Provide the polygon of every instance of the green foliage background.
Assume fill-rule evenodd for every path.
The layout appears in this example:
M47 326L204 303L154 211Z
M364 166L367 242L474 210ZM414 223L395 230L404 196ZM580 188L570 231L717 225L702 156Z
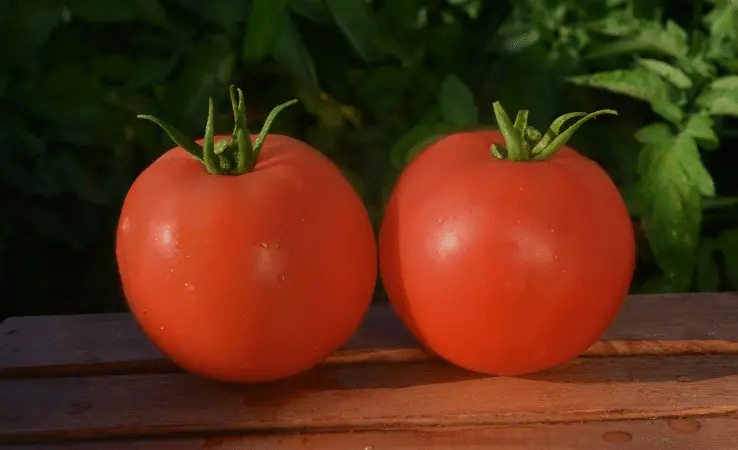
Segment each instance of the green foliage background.
M470 0L7 0L0 3L0 274L3 288L0 316L123 310L114 255L115 226L122 201L134 177L172 144L156 126L134 118L140 112L164 118L192 136L202 135L210 95L217 104L216 131L229 132L232 120L227 87L233 82L245 91L252 129L258 128L271 107L295 97L301 101L281 114L272 130L304 139L337 161L361 194L376 225L380 219L383 204L399 171L411 156L442 134L494 122L491 104L499 99L511 114L522 107L531 110L530 124L541 129L562 112L615 108L621 115L587 123L571 144L601 164L618 184L633 214L639 237L639 260L633 292L653 292L738 289L738 179L731 156L738 142L738 0L513 0L509 2Z

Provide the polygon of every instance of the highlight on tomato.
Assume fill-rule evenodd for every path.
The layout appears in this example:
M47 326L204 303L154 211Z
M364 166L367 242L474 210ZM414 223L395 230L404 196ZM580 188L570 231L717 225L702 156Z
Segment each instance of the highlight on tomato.
M247 130L243 92L230 89L235 125L232 135L214 135L212 98L204 138L194 142L166 122L151 116L138 116L158 124L177 145L162 155L138 176L124 200L117 231L116 254L125 297L136 321L155 345L179 367L204 377L229 382L264 382L288 377L307 370L329 357L353 335L371 301L377 276L376 242L369 216L357 193L332 161L304 141L267 132L278 113L297 100L280 105L269 114L258 137Z
M555 120L544 134L528 126L528 111L520 110L513 124L498 101L493 106L500 131L484 130L451 134L430 145L407 165L394 187L379 231L379 272L395 311L410 331L433 353L460 367L487 374L518 375L545 370L575 358L597 340L616 316L629 290L635 263L635 245L630 217L620 193L605 171L591 160L565 145L579 126L600 114L617 114L613 110L566 114ZM562 127L569 119L582 118L563 132Z

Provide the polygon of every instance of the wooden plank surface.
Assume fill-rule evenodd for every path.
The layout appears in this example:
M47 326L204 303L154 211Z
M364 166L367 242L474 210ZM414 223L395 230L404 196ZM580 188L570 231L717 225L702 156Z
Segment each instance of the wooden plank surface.
M580 358L545 373L519 378L482 376L436 361L393 365L323 366L295 378L274 383L251 386L216 383L184 373L0 380L0 443L47 440L79 440L166 436L180 433L267 433L305 431L317 432L441 426L474 426L596 422L683 417L699 421L711 417L738 413L738 358L730 355L608 358ZM738 437L732 432L731 442L738 448Z
M179 370L160 353L140 330L130 314L104 314L99 315L50 316L11 318L0 324L0 378L141 373L165 373ZM643 355L706 353L738 354L738 293L642 295L629 297L615 321L598 342L585 352L585 356ZM370 308L361 327L342 351L327 362L335 364L420 361L429 359L429 355L420 350L416 340L406 331L388 304L377 304Z
M650 420L629 420L605 422L554 424L509 425L470 427L429 427L404 430L368 431L303 434L296 433L286 434L257 435L114 441L79 442L26 445L0 445L0 450L240 450L248 449L261 450L481 450L713 450L736 450L735 436L738 431L738 417L677 418Z

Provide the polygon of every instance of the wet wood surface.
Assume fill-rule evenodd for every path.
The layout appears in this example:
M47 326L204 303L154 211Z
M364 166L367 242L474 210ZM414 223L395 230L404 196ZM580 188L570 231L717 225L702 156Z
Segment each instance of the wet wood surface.
M387 305L373 305L360 329L346 347L326 363L302 375L280 382L249 386L218 383L179 371L152 346L128 314L12 318L0 324L0 449L193 449L197 448L312 449L559 449L738 449L738 297L737 293L631 296L613 325L583 356L554 369L525 377L489 377L456 368L425 353L405 330Z

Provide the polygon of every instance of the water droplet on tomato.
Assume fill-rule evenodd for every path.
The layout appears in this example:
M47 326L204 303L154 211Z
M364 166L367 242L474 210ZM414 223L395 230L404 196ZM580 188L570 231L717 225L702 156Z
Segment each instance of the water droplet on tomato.
M288 280L287 276L283 274L280 277L280 281L285 282Z
M268 244L266 242L262 242L261 245L264 248L268 248Z
M306 218L305 217L301 217L300 221L302 222L306 222Z
M277 242L274 246L275 249L279 249L280 248L280 244L278 243Z
M560 258L558 254L554 254L553 257L554 260L559 260Z
M164 327L162 326L161 325L160 330L164 330Z
M195 288L192 284L188 283L184 283L184 287L189 290L194 290Z
M518 225L522 224L521 223L521 220L517 220L516 223Z

